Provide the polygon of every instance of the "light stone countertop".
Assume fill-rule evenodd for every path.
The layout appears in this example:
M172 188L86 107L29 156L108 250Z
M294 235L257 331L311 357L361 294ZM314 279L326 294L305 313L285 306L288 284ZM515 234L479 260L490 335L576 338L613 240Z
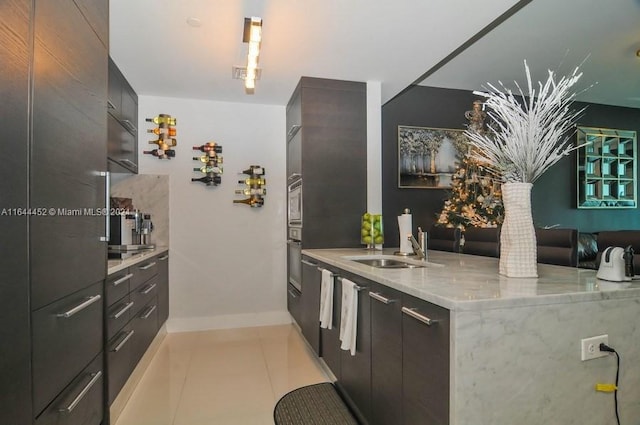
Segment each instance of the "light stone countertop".
M151 250L146 250L139 253L124 259L108 259L108 268L107 275L110 275L152 257L168 251L170 247L162 246L156 246L156 248Z
M454 311L465 311L551 304L562 304L626 298L640 298L640 280L620 283L603 281L596 278L596 271L592 270L542 264L538 264L538 278L509 278L498 274L498 258L459 254L440 251L428 251L429 264L423 268L384 269L377 268L352 261L343 257L361 257L387 255L393 255L394 249L389 249L373 251L364 249L304 249L302 254L327 264L350 272L408 294ZM409 257L409 262L420 262ZM397 256L398 260L406 258Z

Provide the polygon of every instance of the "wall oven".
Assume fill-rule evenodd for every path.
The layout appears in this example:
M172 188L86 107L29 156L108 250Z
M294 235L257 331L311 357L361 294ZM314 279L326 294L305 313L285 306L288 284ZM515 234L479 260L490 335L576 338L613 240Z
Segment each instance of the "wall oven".
M302 201L303 203L302 194L302 178L298 178L288 185L288 222L289 226L302 227Z
M295 228L289 228L289 237L287 243L288 282L299 291L302 292L302 288L301 284L302 280L301 245L301 241L292 238L292 230L295 238L299 229Z

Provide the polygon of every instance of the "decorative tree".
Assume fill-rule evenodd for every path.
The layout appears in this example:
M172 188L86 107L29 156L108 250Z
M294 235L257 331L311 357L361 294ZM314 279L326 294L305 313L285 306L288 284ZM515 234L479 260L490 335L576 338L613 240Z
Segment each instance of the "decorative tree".
M452 178L450 198L445 201L443 209L438 217L437 224L447 227L457 227L463 230L467 227L496 227L502 223L504 216L504 210L502 202L499 179L478 160L471 155L468 138L462 133L454 140L458 159L457 169ZM475 101L473 110L465 112L465 116L469 121L468 127L477 131L484 131L484 121L486 114L481 110L481 101Z

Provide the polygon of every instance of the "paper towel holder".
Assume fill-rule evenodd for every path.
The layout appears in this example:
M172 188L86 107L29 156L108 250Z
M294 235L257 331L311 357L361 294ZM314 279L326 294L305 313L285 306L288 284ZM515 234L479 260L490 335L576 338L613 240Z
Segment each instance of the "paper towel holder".
M400 250L394 252L394 255L406 257L413 256L417 255L413 252L413 250L408 252L404 252ZM404 208L403 210L403 214L411 214L410 209L408 208Z

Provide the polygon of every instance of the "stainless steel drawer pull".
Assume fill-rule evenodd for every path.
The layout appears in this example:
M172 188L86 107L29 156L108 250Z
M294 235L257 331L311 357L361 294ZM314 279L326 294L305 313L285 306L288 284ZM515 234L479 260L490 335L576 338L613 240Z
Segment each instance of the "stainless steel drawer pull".
M152 313L156 310L157 306L156 305L152 305L143 315L140 316L141 319L148 319Z
M130 301L119 311L110 317L117 319L119 318L134 305L134 301Z
M416 311L418 309L412 308L402 307L401 311L405 314L429 326L430 326L439 322L438 320L432 319L421 314Z
M68 318L88 307L92 304L96 302L102 298L100 294L94 296L88 297L82 303L63 313L56 314L56 317L64 318Z
M123 278L118 279L112 283L112 286L117 286L122 283L128 280L135 275L132 274L128 274L122 277Z
M385 297L379 293L375 292L369 292L369 296L374 299L388 305L392 303L396 302L398 301L394 299L390 299Z
M354 287L356 291L360 292L361 291L368 289L368 287L367 286L363 286L355 285ZM342 281L343 278L336 274L333 275L338 281Z
M315 263L305 260L301 260L302 263L309 266L316 267L317 267L317 265L319 264Z
M288 292L293 298L297 298L298 296L293 290L289 289Z
M140 291L141 294L146 295L150 293L157 285L158 284L154 283L152 284Z
M165 255L161 257L158 258L159 261L164 261L168 259L169 257L168 253L167 255Z
M119 343L110 351L114 352L118 352L127 342L133 335L135 332L134 330L130 330L120 343Z
M88 383L73 400L67 407L60 408L58 412L67 414L72 412L82 400L93 386L95 385L102 375L102 371L98 371L90 374L91 379Z
M290 137L297 133L301 127L301 125L292 125L287 134L288 137Z
M156 262L152 262L144 266L139 266L139 269L142 270L147 270L153 267L157 264Z

